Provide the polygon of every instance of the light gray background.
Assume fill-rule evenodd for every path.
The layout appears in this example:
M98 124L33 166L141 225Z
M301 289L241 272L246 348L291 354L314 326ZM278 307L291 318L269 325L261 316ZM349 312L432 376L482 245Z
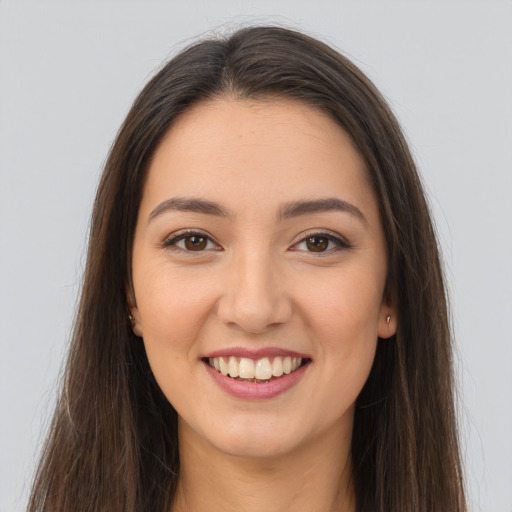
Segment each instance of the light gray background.
M463 441L472 511L512 512L512 271L512 177L512 2L507 0L469 1L330 1L326 0L236 1L46 1L0 0L0 306L1 321L0 386L0 512L23 511L43 429L53 403L55 384L68 337L83 266L88 217L98 176L111 142L134 97L161 62L197 35L220 26L269 21L302 28L342 48L375 82L392 104L403 125L429 192L440 235L453 302L454 325L459 355L458 370L461 384Z

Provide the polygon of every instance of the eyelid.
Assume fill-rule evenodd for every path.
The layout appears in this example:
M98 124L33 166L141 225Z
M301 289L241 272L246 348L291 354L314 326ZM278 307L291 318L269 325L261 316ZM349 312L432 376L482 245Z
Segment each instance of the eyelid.
M298 251L301 249L296 249L296 246L304 242L309 238L315 237L326 238L335 243L337 247L335 249L331 249L324 251L320 251L316 253L313 251L302 251L304 252L308 252L317 256L328 255L337 250L345 250L350 249L354 246L347 241L347 239L338 233L325 229L312 229L297 236L301 237L291 245L290 250L294 251Z
M178 251L192 254L195 252L198 254L214 250L223 250L219 243L208 233L200 229L187 228L173 232L166 237L162 243L161 246L167 250L173 251ZM209 242L213 243L217 247L214 249L206 249L198 251L189 251L176 246L176 243L183 239L191 236L195 236L207 238Z

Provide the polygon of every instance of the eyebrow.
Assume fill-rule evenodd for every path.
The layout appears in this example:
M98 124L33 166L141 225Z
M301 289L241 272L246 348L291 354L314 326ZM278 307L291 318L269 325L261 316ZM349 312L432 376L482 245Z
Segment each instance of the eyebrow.
M322 198L322 199L294 201L286 204L279 209L278 216L279 219L288 219L310 214L337 211L351 214L363 221L367 224L367 221L359 208L349 202L336 198ZM171 198L159 204L153 209L148 218L148 224L157 217L170 211L174 211L189 212L210 215L221 217L234 217L235 215L227 209L218 203L200 198L193 198L178 197Z
M150 222L158 216L170 211L190 212L217 216L224 217L229 217L233 216L226 208L215 202L197 198L182 198L178 197L166 200L155 207L150 214L148 218L148 223Z
M337 198L324 198L314 200L296 201L286 204L280 211L279 217L282 218L287 219L309 214L336 211L348 213L353 215L366 223L367 221L360 209L348 202Z

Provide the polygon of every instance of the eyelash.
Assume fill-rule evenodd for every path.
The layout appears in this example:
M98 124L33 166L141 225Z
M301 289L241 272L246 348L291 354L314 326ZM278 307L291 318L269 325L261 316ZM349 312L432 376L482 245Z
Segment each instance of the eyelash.
M330 255L336 252L351 249L352 247L345 239L331 232L319 231L321 232L315 232L309 233L292 246L292 250L302 250L300 249L295 249L301 244L306 244L313 239L327 240L328 246L332 243L335 246L322 251L303 250L305 252L319 256L325 256Z
M344 250L353 248L349 243L338 235L335 235L329 232L313 232L308 234L292 245L291 250L296 251L301 251L297 247L301 244L306 243L313 239L327 240L327 249L318 251L310 250L303 250L305 252L321 256ZM177 244L182 241L196 237L205 240L207 245L210 243L216 246L215 250L222 250L218 244L208 235L200 231L186 230L172 236L164 241L162 245L165 248L172 251L180 251L190 253L200 253L211 250L211 248L202 248L198 251L190 250L185 247L179 247ZM334 244L334 247L329 248L329 244Z
M204 233L199 231L189 230L184 230L177 234L174 234L163 242L163 247L169 250L174 251L180 251L190 253L196 252L201 253L207 250L213 250L211 249L203 249L196 251L185 249L187 248L178 247L177 244L182 241L185 241L194 237L200 238L206 240L206 244L212 243L216 246L216 250L222 250L216 242L208 235Z

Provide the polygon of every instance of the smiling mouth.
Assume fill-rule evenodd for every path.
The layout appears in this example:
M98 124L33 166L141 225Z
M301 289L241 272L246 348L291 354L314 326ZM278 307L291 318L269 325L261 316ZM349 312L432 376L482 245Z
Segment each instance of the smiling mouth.
M301 357L281 356L267 357L256 359L232 356L223 356L206 358L204 360L208 365L222 375L240 381L263 383L267 383L292 373L306 364L310 360Z

